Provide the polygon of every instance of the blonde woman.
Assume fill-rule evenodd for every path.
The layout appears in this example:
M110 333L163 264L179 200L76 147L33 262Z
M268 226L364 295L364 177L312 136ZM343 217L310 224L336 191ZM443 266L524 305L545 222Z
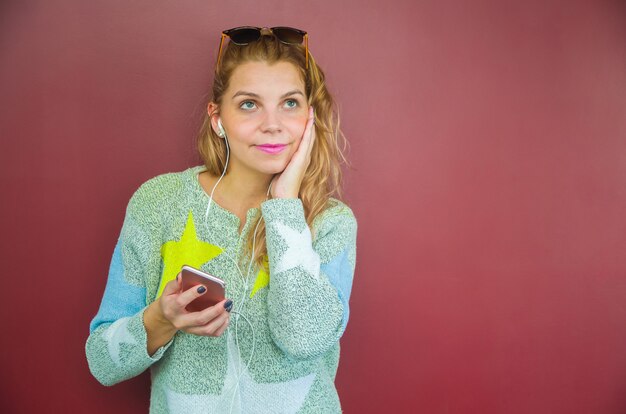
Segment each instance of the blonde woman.
M343 138L323 73L308 50L308 35L300 29L240 27L222 32L212 95L197 143L204 165L181 172L161 175L143 184L130 200L121 234L113 255L107 285L100 309L91 324L85 351L92 373L102 384L111 385L137 375L149 368L152 375L150 413L334 413L342 412L334 382L339 356L339 342L348 321L348 305L356 259L356 221L350 208L339 200ZM226 299L197 313L186 310L187 304L206 293L206 285L182 289L180 270L185 263L226 281Z

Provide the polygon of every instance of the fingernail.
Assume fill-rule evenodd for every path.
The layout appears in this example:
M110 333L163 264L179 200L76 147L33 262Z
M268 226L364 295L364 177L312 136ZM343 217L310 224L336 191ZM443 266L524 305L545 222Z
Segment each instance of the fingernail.
M229 299L224 303L224 307L226 310L226 311L230 312L232 308L233 302L233 301Z
M197 288L197 292L201 294L205 292L206 290L207 289L203 286L201 286Z

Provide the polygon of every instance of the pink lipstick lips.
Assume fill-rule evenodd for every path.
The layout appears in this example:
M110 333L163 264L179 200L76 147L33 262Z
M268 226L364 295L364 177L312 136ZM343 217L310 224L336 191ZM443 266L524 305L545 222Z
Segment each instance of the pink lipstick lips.
M271 154L277 154L281 152L282 150L286 148L286 145L282 144L264 144L262 145L257 145L257 148L262 151Z

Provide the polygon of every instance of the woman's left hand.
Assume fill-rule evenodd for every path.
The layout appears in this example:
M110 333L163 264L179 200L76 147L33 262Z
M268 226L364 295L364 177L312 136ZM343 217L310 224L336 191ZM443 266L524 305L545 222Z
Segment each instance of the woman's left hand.
M309 109L309 117L301 140L297 150L296 150L284 171L274 176L271 186L271 194L273 198L298 198L300 187L306 171L310 163L312 149L316 136L314 122L314 110L312 106Z

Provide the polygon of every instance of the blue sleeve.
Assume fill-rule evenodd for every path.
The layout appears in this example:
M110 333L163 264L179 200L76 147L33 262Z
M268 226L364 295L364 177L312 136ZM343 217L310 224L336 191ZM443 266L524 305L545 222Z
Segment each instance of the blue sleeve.
M134 195L129 204L121 233L112 257L106 286L99 310L90 324L90 333L86 345L86 355L90 370L96 379L105 385L111 385L140 374L160 358L169 347L172 341L157 350L155 354L147 355L147 335L143 319L143 314L148 304L146 292L146 277L157 277L161 269L160 246L158 229L152 224L154 220L144 209L151 204L145 201L145 192L141 188Z
M90 333L93 333L101 324L110 324L121 318L131 316L136 314L146 306L146 291L145 287L133 286L124 280L124 266L122 261L121 248L121 244L119 240L115 247L109 270L109 274L105 290L99 310L93 319L90 325Z

